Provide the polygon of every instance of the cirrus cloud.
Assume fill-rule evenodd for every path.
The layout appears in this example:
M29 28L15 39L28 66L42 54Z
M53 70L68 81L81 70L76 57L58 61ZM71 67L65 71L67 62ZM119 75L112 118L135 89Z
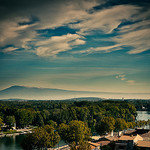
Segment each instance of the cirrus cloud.
M150 33L150 21L148 15L149 11L142 11L142 7L136 5L126 4L118 5L110 7L104 7L100 9L95 9L94 7L102 4L107 2L95 0L91 1L87 0L78 1L72 1L66 0L63 2L61 1L44 3L43 5L38 5L42 3L41 2L36 5L28 8L26 12L20 9L16 10L21 13L12 13L13 20L7 17L1 21L0 26L0 46L4 47L8 45L13 45L17 48L23 48L27 50L33 47L33 51L39 56L55 56L60 53L73 49L73 47L82 45L86 43L86 40L82 40L88 35L92 35L94 31L102 32L106 35L116 33L107 39L108 42L113 42L113 44L104 46L98 44L94 47L87 46L88 48L73 53L71 54L78 53L91 53L101 51L106 52L110 52L120 50L124 50L124 46L132 49L127 54L135 54L143 52L149 50L150 44L149 45ZM37 30L50 29L56 29L65 25L75 30L74 39L66 33L66 34L59 36L54 36L49 39L43 41L43 39L37 32ZM36 16L37 20L33 21L33 16ZM125 22L131 22L131 24L122 24ZM101 40L107 40L102 38L101 38Z
M81 36L77 34L69 34L65 35L59 36L54 36L46 40L42 41L40 41L36 44L38 47L36 51L36 54L40 56L56 56L58 53L70 50L73 49L71 48L78 45L82 45L85 44L84 38Z

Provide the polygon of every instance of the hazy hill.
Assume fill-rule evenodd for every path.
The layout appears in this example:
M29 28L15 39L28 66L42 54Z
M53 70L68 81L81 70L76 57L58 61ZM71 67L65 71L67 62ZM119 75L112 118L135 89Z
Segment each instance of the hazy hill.
M12 86L8 88L0 91L0 99L8 99L12 98L23 99L36 99L40 100L55 99L62 99L71 98L80 97L91 96L96 94L96 95L99 93L95 92L90 92L74 91L64 90L58 89L42 88L31 87L19 86Z
M58 89L44 88L29 87L21 86L12 86L8 88L0 91L0 99L22 99L39 100L46 100L65 99L83 97L93 97L110 98L123 98L121 97L128 98L148 99L150 98L150 94L148 93L142 93L144 94L138 93L120 93L102 92L97 92L79 91L75 91Z

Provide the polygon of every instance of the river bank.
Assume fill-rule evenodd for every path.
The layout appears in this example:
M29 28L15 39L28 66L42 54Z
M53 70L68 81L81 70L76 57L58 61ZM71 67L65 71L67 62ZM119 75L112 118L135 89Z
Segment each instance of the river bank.
M24 131L25 132L26 131L30 131L33 129L19 129L15 131L20 133L6 134L2 134L0 138L0 150L23 150L20 145L20 144L22 141L25 135ZM144 111L137 111L138 116L137 120L146 120L150 119L150 112ZM58 148L66 145L66 143L65 142L61 140L55 147L55 149L59 149Z
M32 133L32 129L18 129L16 130L12 130L8 132L2 132L0 133L0 137L7 137L19 135L23 134ZM12 132L11 133L11 131L12 131Z

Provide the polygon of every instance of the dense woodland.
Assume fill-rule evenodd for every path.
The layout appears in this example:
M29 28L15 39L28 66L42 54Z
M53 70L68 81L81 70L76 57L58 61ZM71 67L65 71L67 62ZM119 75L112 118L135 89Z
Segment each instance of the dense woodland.
M17 128L24 128L28 126L35 126L39 128L34 129L32 134L28 134L24 139L22 143L22 148L30 150L35 149L40 149L49 147L53 147L59 142L60 138L64 140L67 144L68 143L72 150L77 148L78 150L89 149L89 145L87 141L90 140L90 136L93 134L97 134L101 135L109 133L113 130L117 132L125 129L139 127L143 126L150 123L150 120L146 121L136 121L137 114L136 110L148 110L149 106L149 101L134 101L106 100L104 101L100 100L92 101L94 100L83 101L68 100L64 101L0 101L0 128L5 122L5 126L7 126L8 130L12 128L15 123Z
M145 110L146 111L150 111L150 100L132 100L132 102L135 106L137 111Z
M137 115L135 106L136 102L116 101L112 101L108 100L110 101L0 101L0 119L10 127L15 123L16 123L17 128L23 128L30 125L37 126L42 126L47 124L51 124L52 122L56 122L57 124L58 125L62 123L68 124L70 121L75 120L79 120L85 122L92 131L92 132L96 132L95 127L99 124L101 123L104 118L109 117L113 118L115 121L118 117L118 119L122 119L129 124L127 125L132 127L135 126L134 121L135 123L136 115Z

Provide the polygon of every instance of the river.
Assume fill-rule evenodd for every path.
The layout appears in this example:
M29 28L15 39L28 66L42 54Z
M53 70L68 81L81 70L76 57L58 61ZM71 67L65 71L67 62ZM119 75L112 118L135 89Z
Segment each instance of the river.
M145 120L146 121L150 119L150 111L137 111L138 116L137 114L137 120Z
M17 136L4 137L0 138L0 150L22 150L21 146L20 145L20 144L23 139L25 135L15 135Z
M20 145L20 144L22 141L25 135L14 135L16 136L2 137L0 139L0 150L23 150ZM55 148L60 147L66 145L64 141L61 140L59 143L59 144L56 145Z
M0 138L0 150L22 150L21 146L20 145L21 142L25 135L15 135L17 136L6 137ZM146 120L150 119L150 111L137 111L137 120L144 120L148 121ZM62 141L59 142L59 146L62 146L66 144ZM58 145L56 146L57 148L58 146Z
M136 119L138 120L136 121L141 120L146 120L144 121L150 120L150 111L137 111L137 115L138 114ZM150 125L148 125L141 128L147 129L150 129Z

